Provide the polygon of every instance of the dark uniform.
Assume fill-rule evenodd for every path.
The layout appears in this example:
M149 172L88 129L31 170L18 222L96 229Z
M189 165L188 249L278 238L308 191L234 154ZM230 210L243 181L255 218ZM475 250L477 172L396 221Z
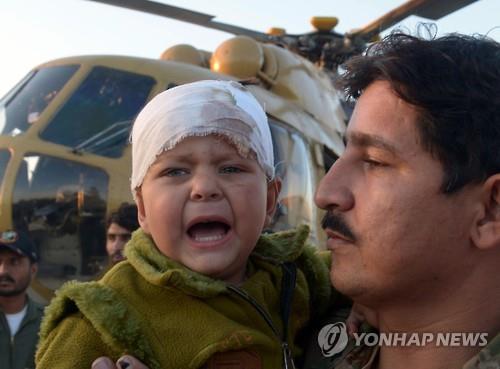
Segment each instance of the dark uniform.
M0 369L30 369L35 368L34 359L38 337L38 333L43 313L44 306L40 305L28 298L27 311L15 336L12 340L10 330L4 313L0 311Z

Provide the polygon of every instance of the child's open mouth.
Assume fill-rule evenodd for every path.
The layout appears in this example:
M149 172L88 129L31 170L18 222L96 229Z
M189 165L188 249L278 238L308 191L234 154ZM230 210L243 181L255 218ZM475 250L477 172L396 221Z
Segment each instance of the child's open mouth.
M205 243L216 242L224 239L230 230L231 226L223 221L204 221L195 223L189 227L187 233L192 240L199 243Z

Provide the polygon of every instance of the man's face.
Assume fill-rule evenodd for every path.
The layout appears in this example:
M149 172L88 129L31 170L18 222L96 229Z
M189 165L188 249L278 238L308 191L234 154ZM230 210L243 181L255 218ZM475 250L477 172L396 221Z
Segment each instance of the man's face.
M331 281L337 289L359 302L374 306L390 298L392 304L399 298L406 303L414 303L423 296L430 297L439 287L458 288L466 270L470 270L467 254L470 247L468 232L473 221L472 198L477 195L475 186L467 187L452 195L441 194L440 188L443 178L442 164L422 148L418 132L415 109L396 96L386 82L378 81L369 86L358 101L346 133L346 150L319 184L315 200L318 206L329 211L325 223L328 238L327 246L332 252Z
M6 297L15 296L24 293L29 286L36 272L36 264L32 264L28 258L28 257L20 255L13 251L4 248L0 250L0 297Z
M157 247L163 254L197 272L233 283L239 283L243 277L248 257L255 246L264 226L273 213L277 193L273 184L268 184L264 173L254 158L242 158L233 146L213 135L201 137L191 137L182 141L174 148L160 155L155 163L149 168L138 195L138 208L141 227L152 236Z
M106 237L106 249L109 257L112 263L116 263L125 259L123 251L125 244L129 241L131 237L131 233L128 229L124 228L119 225L115 223L111 223L107 230Z

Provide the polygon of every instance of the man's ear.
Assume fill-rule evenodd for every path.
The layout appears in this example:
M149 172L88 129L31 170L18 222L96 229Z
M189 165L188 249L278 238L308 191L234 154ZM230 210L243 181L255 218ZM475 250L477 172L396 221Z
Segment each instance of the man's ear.
M141 227L146 233L149 233L147 218L143 199L141 189L140 187L135 190L135 195L136 203L138 211L137 216L138 214L138 220Z
M482 199L482 206L483 211L479 212L474 224L471 236L474 243L479 249L491 249L496 247L500 247L500 174L495 174L487 179L484 183L482 189L483 194Z
M277 207L279 194L282 186L282 182L280 178L276 177L274 179L268 182L267 187L267 195L266 210L265 227L271 225L275 212Z
M32 282L35 277L38 270L38 264L35 262L31 262L30 268L31 272L31 278Z

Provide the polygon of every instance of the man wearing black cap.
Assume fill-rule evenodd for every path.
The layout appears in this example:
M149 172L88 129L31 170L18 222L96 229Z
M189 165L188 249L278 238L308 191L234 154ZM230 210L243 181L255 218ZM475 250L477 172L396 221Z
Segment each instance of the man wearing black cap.
M18 369L35 368L34 356L38 339L38 332L43 313L43 307L30 299L27 294L27 290L37 271L37 255L35 245L26 235L13 231L0 232L0 365L0 369Z

